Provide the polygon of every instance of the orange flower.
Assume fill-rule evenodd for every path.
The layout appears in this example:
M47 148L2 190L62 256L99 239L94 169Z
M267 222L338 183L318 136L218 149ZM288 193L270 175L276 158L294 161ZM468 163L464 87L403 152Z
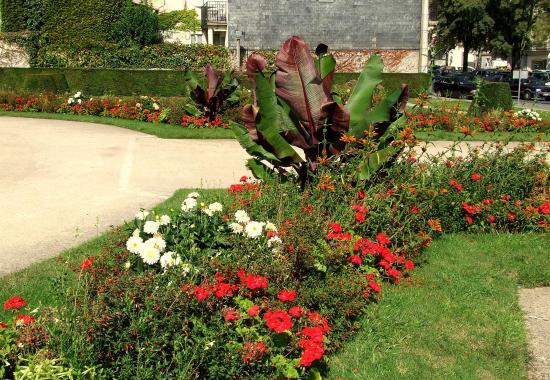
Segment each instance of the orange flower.
M465 126L461 126L460 128L460 132L464 134L469 136L473 136L474 134L474 132L470 130L470 129Z
M353 143L357 141L357 139L356 137L351 135L344 134L340 137L340 141L346 143Z
M438 219L429 219L427 222L428 226L433 230L437 232L442 232L442 228L441 223Z
M321 179L320 183L319 184L319 188L325 190L332 191L332 193L335 189L335 188L330 177L326 175L324 175Z

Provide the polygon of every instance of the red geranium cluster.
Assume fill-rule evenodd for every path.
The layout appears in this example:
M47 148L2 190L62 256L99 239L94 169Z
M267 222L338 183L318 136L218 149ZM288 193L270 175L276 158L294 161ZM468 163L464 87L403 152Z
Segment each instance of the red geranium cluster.
M24 307L28 303L20 296L15 296L11 298L4 302L4 310L17 309Z
M221 128L228 129L228 124L223 122L220 117L216 117L214 120L210 121L207 117L203 116L195 117L197 116L184 115L181 120L180 125L187 128Z
M245 364L248 364L252 362L256 362L262 359L263 356L268 352L268 348L260 340L255 342L248 342L244 343L241 353L242 359Z

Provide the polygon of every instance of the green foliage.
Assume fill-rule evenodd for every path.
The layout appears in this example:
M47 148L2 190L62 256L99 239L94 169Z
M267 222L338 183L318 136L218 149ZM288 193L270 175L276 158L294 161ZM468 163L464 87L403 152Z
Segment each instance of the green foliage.
M157 43L161 40L158 15L149 5L129 3L124 9L120 18L113 26L111 39L119 43L136 44L143 46Z
M440 0L438 24L435 32L436 40L436 44L439 49L447 50L451 49L459 43L463 45L465 51L463 61L463 69L466 70L468 64L467 59L468 52L473 49L477 50L486 46L486 42L496 22L488 15L487 9L489 0ZM506 27L510 29L512 24L506 24Z
M159 26L161 30L165 31L169 30L192 31L198 31L201 27L201 23L198 17L198 15L195 9L186 9L182 10L178 10L159 14Z
M496 110L502 110L507 111L512 109L514 104L513 103L510 86L506 83L496 82L488 82L480 81L477 87L477 91L471 105L470 111L479 116L481 113Z
M207 63L220 70L225 70L229 68L229 53L226 47L210 45L190 45L170 44L166 43L147 46L140 48L136 46L122 47L117 44L102 42L92 42L83 47L72 47L46 46L40 50L34 67L85 68L121 68L144 69L155 68L183 70L201 70Z
M238 103L241 95L241 90L238 81L235 79L232 71L228 71L222 79L218 75L209 63L204 70L204 76L198 77L194 72L190 71L186 72L185 81L186 85L185 94L191 98L197 106L197 111L193 114L202 113L207 117L210 122L217 118L219 113L230 106Z
M2 32L19 32L27 30L27 22L26 13L25 0L0 0L0 24Z
M64 47L68 45L75 46L81 46L89 41L107 41L111 36L112 28L122 17L129 0L74 0L70 1L60 0L43 0L43 12L44 24L41 32L43 37L48 44L52 44Z
M272 167L261 168L261 160L270 164L277 174L287 178L293 176L293 171L298 174L303 188L310 174L316 172L319 163L327 160L346 148L346 143L361 140L367 136L375 137L368 144L373 150L366 158L366 162L359 167L358 178L364 181L399 154L400 149L390 146L399 130L398 124L391 126L403 111L408 99L407 87L400 89L381 102L374 104L374 91L382 81L383 62L380 56L374 54L366 65L346 105L342 105L340 99L333 98L332 83L336 62L332 56L322 53L314 60L307 45L298 37L292 37L285 42L277 57L278 69L273 76L267 78L263 71L267 66L267 60L256 54L251 55L247 62L248 77L255 84L254 103L243 108L243 126L233 123L231 126L241 144L253 157L248 166L258 178L265 179ZM303 149L305 161L297 153L294 147Z
M24 76L21 86L20 90L26 92L31 92L33 91L41 93L47 92L50 93L63 93L68 92L69 89L66 78L63 74L29 74Z

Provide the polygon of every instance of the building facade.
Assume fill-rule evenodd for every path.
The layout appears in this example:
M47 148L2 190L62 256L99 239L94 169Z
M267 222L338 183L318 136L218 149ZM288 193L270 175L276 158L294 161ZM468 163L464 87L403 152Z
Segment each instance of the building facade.
M266 49L278 49L283 41L291 35L300 35L313 48L320 43L328 45L336 57L342 71L358 71L371 53L381 53L385 60L387 71L415 72L427 69L427 55L428 1L420 0L235 0L228 0L228 46L235 49L238 43L247 52Z

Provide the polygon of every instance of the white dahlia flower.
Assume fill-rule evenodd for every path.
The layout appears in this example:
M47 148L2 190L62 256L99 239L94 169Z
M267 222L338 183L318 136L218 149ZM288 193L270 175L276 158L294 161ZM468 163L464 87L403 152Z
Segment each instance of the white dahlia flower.
M238 210L235 214L235 218L238 223L246 224L247 223L250 221L250 218L246 212L247 211L242 210Z
M188 198L184 200L181 207L182 211L186 212L190 211L196 207L197 206L197 202L196 199L192 198Z
M141 247L143 244L143 240L138 236L134 235L127 240L126 245L127 250L132 253L137 254L140 252Z
M264 223L257 222L255 221L250 221L245 227L245 232L248 238L256 239L258 238L262 235L264 224Z
M277 232L277 228L273 223L269 222L267 222L265 227L266 229L266 231Z
M167 253L163 254L160 260L161 267L165 269L169 267L177 266L177 265L181 264L181 257L173 252L165 252Z
M171 223L171 219L170 216L166 215L162 215L159 220L160 221L160 225L163 226L167 225Z
M147 221L144 225L144 232L152 235L158 232L158 230L160 226L160 222L154 221Z
M143 244L140 251L140 256L144 262L145 263L149 265L153 265L157 263L159 261L160 257L160 251L151 244Z
M231 223L229 226L229 227L234 234L239 234L243 233L244 229L244 228L241 224L237 223Z
M144 242L144 244L149 245L150 245L161 252L163 252L166 248L166 242L160 235L156 235L152 238L151 238Z
M195 198L195 199L200 197L200 194L197 192L193 192L189 194L188 194L187 198Z
M222 212L223 210L223 206L222 204L218 202L214 202L208 206L208 209L213 212Z
M138 212L135 216L136 219L141 220L145 220L149 214L149 212L145 210L141 210L143 211Z

